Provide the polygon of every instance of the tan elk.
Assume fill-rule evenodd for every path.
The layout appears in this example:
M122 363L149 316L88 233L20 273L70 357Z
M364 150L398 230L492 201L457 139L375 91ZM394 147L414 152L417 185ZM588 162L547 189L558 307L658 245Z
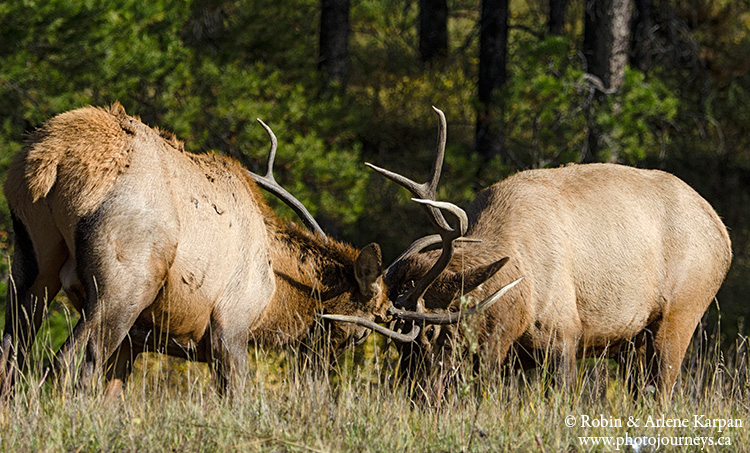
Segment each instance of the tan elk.
M4 190L13 216L15 245L0 356L0 383L7 392L14 375L22 368L49 303L62 288L82 317L58 354L58 363L87 380L106 369L107 393L118 395L138 353L151 350L211 363L220 391L238 391L246 368L247 342L285 344L305 340L315 324L317 312L357 316L370 322L384 318L388 304L382 278L380 247L373 243L360 250L326 237L305 208L274 181L272 170L277 141L265 124L272 142L266 177L250 173L233 160L216 154L190 154L174 136L151 129L115 104L107 109L88 107L60 114L44 124L10 165ZM264 201L255 181L285 200L316 233L312 234L277 218ZM364 339L370 330L349 324L326 321L333 350ZM373 323L375 329L405 341L411 340ZM73 366L78 352L82 352L83 365Z
M420 240L387 269L384 280L396 307L442 317L458 310L461 293L481 299L509 281L525 277L479 319L477 329L484 362L497 365L505 361L512 345L536 358L549 354L558 379L567 387L576 382L576 359L585 355L613 353L632 343L639 349L648 371L645 382L654 384L663 397L670 396L685 353L696 326L722 284L732 258L730 239L723 223L708 202L677 177L664 172L610 164L588 164L520 172L482 191L465 212L452 204L422 201L434 225L441 230L443 250L419 251L435 240ZM462 342L461 326L423 328L415 342L400 345L405 366L427 366L423 372L444 375L451 366L451 349ZM410 190L419 199L434 200L445 150L445 116L436 108L439 118L438 148L430 182L420 185L400 175L370 165L375 170ZM445 239L449 228L439 209L446 210L466 224L466 241L453 244L458 235ZM507 264L490 277L474 282L465 270L490 266L509 256Z

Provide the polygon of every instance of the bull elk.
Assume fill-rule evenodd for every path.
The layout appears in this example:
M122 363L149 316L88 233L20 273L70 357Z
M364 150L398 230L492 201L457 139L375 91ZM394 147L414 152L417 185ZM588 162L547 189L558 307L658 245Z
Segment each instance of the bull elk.
M358 251L349 245L327 238L305 207L275 182L272 171L277 139L263 123L272 141L266 177L251 173L232 160L216 154L190 154L174 136L150 128L115 104L106 109L87 107L57 115L38 129L10 167L4 189L12 214L15 247L0 354L0 382L6 390L23 365L50 302L62 288L82 317L57 355L57 363L86 379L105 371L107 394L119 395L137 354L150 350L210 363L220 392L237 390L245 372L248 341L275 345L307 340L319 312L361 317L371 323L386 316L388 304L382 279L381 254L377 243ZM264 201L257 185L263 186L292 206L315 234L278 219ZM364 339L370 331L362 326L327 321L332 350ZM404 336L375 324L376 329L404 341ZM78 352L83 352L83 365L73 365Z
M670 395L695 328L723 282L732 258L730 238L724 225L707 201L681 180L669 173L611 164L587 164L520 172L482 191L465 211L448 203L422 201L434 225L442 231L442 250L422 251L423 245L436 242L435 238L419 241L387 269L384 280L395 307L446 316L459 310L459 292L481 299L506 282L526 277L477 320L482 358L493 366L504 362L513 344L526 351L551 354L557 380L567 387L576 382L576 359L585 355L616 352L632 342L638 349L648 371L645 382L654 382L663 399ZM425 365L427 374L450 366L450 349L461 343L462 326L435 327L421 331L414 342L401 344L402 360L405 366ZM372 169L410 190L416 198L433 200L444 155L446 123L443 113L435 109L439 117L438 148L430 182L420 185L398 174L370 165ZM446 224L439 210L445 210L467 223L465 238L477 240L454 243L445 233ZM468 269L486 269L485 275L475 280ZM502 257L510 257L506 265L494 272Z

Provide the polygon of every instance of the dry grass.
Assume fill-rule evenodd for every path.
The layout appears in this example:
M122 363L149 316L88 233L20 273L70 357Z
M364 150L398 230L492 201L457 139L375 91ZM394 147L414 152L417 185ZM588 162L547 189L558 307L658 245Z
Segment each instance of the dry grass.
M350 352L329 372L315 372L294 348L278 352L251 351L254 375L244 397L230 403L216 397L205 366L151 354L139 359L122 401L111 402L92 395L67 392L43 381L43 357L36 360L13 399L0 404L0 451L451 451L615 451L615 446L585 446L580 436L679 437L728 438L732 445L707 447L706 451L748 451L750 443L748 423L750 406L748 338L740 337L730 354L724 355L711 336L699 333L690 350L676 395L668 407L661 408L649 394L634 400L625 390L612 361L592 359L580 362L579 384L572 394L553 388L539 372L483 377L480 384L465 382L452 388L438 410L412 399L406 385L397 384L393 349L384 353L374 335L364 346ZM743 427L718 429L696 426L693 417L741 420ZM689 419L686 427L646 428L647 417L663 417L667 419ZM595 427L581 426L584 416L599 420L621 420L623 426ZM662 447L658 451L700 451L701 445L689 447ZM619 447L625 451L657 451L648 447ZM639 427L627 427L629 418L639 419ZM573 417L574 427L566 426L567 417Z

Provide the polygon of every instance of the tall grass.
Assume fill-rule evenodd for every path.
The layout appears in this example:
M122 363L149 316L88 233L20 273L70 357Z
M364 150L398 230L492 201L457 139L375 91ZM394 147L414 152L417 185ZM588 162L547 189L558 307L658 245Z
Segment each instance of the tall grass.
M250 350L252 378L244 395L233 401L223 400L215 394L206 366L148 353L141 358L121 400L109 401L95 395L72 392L50 384L44 373L44 354L36 356L13 398L0 404L0 451L443 451L614 451L615 446L585 444L578 437L593 436L705 437L728 438L732 445L707 447L705 451L749 451L750 389L748 339L740 336L729 353L720 351L717 336L700 330L690 348L673 400L663 407L650 394L631 397L614 363L603 358L579 361L579 378L575 391L568 392L550 385L543 372L508 372L501 376L469 377L450 390L439 406L414 398L409 386L399 382L394 350L386 350L374 335L361 347L346 353L331 369L320 365L317 358L296 347L280 351ZM743 426L723 429L695 426L695 418L741 420ZM645 427L648 418L662 418L688 420L687 427ZM661 447L660 451L699 451L701 446ZM654 446L621 447L625 451L656 451ZM627 421L637 419L639 427L628 427Z

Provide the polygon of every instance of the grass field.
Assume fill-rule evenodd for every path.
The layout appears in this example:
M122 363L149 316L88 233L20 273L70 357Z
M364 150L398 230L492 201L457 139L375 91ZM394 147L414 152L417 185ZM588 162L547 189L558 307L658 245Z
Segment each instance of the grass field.
M410 387L398 382L394 349L382 351L383 345L373 334L364 346L346 354L331 371L313 373L293 348L280 351L250 350L253 374L244 396L231 402L216 397L206 366L150 354L138 359L135 372L121 400L112 402L93 395L62 390L43 379L43 353L35 360L13 398L0 404L0 451L443 451L447 452L470 451L750 451L750 382L747 338L740 337L730 352L722 353L711 335L699 332L689 351L675 396L669 405L661 407L650 394L634 398L627 393L614 363L600 358L581 361L577 389L570 393L554 387L537 371L471 378L452 388L437 408L414 397Z

